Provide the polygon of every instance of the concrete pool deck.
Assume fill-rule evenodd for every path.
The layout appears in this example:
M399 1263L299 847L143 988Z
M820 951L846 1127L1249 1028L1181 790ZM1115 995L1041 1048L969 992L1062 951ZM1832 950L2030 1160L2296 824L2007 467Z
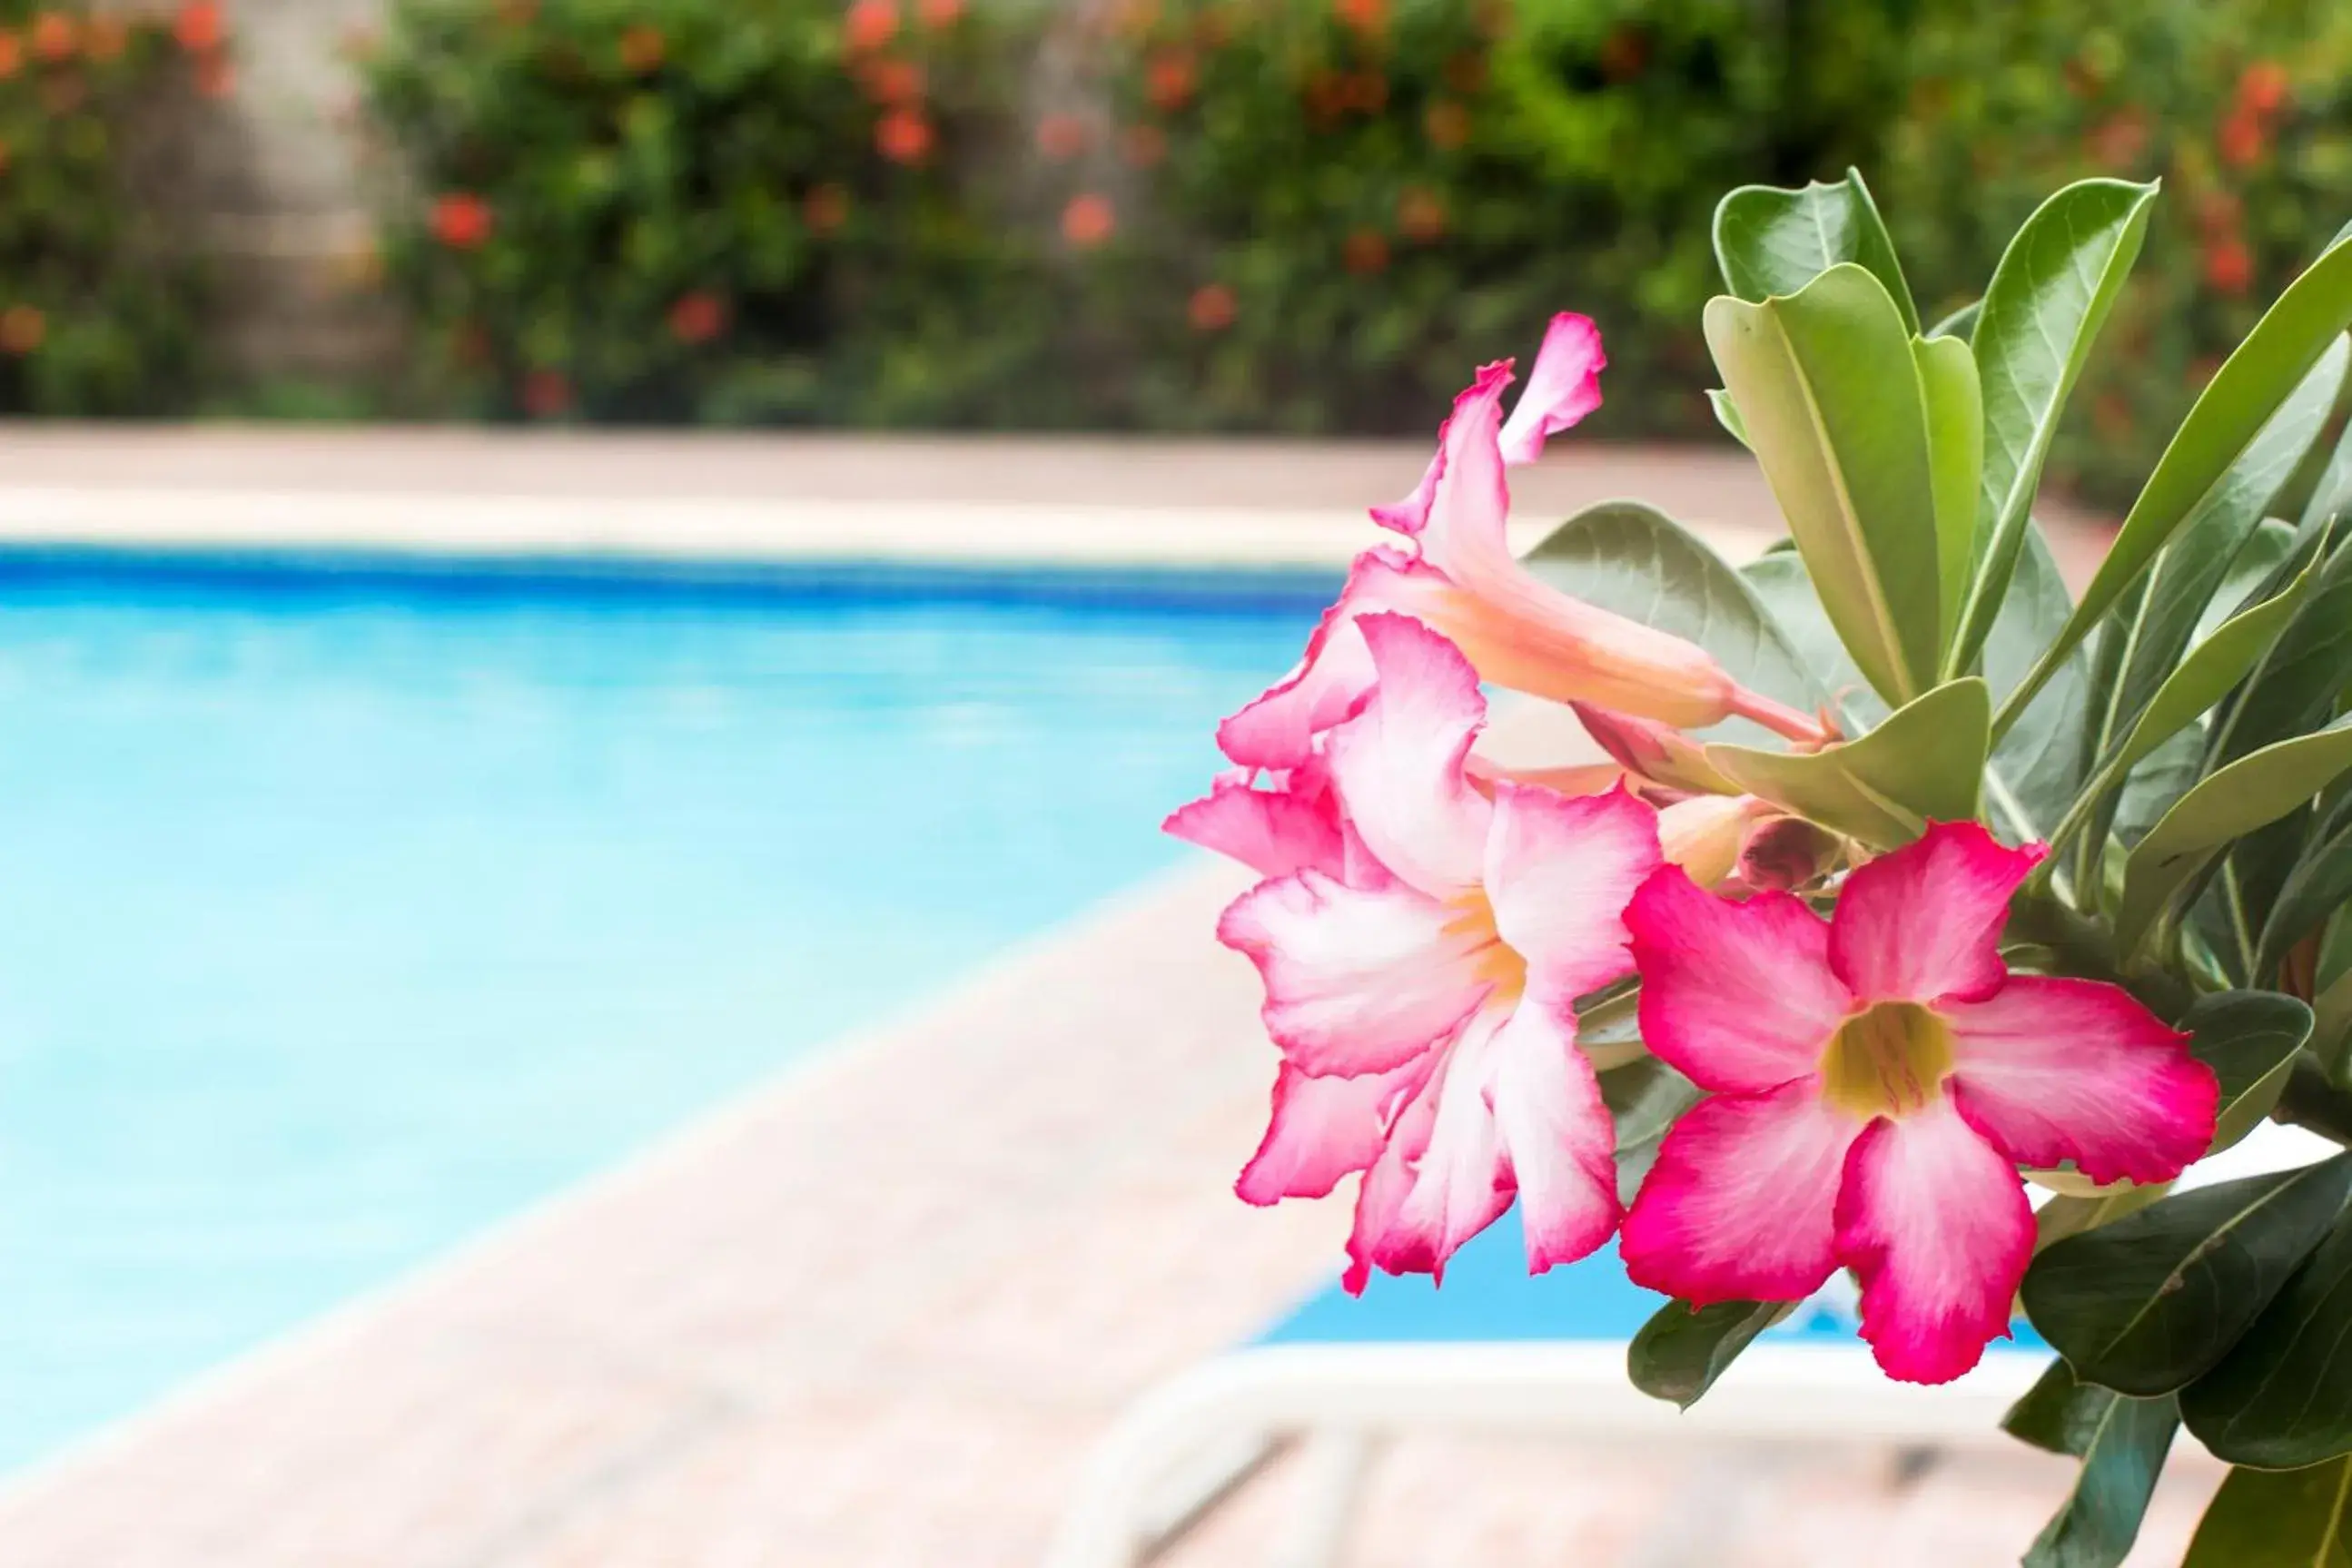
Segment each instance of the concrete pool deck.
M554 1568L560 1564L975 1568L1034 1563L1088 1448L1141 1388L1239 1339L1333 1275L1344 1214L1332 1205L1249 1210L1228 1189L1261 1127L1272 1056L1257 1030L1254 977L1207 934L1238 878L1205 865L1131 890L911 1014L840 1044L632 1162L0 1488L0 1555L14 1568ZM1410 487L1426 448L786 439L67 430L0 434L0 542L845 558L968 542L961 559L1335 564L1370 537L1360 505ZM1854 1451L1615 1448L1431 1440L1402 1444L1374 1475L1356 1564L1972 1564L2013 1561L2069 1484L2071 1465L2028 1452L1953 1461L1900 1485L1884 1456ZM1522 513L1550 519L1602 497L1639 492L1730 543L1760 543L1770 500L1739 455L1583 448L1518 483ZM1280 1464L1173 1554L1184 1568L1260 1560L1283 1497ZM2133 1563L2175 1560L2219 1469L2181 1457Z

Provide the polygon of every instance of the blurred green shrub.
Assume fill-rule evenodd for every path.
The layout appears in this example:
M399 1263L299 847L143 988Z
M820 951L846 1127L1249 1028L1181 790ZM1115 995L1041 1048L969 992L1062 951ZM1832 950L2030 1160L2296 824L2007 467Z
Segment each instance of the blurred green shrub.
M861 424L1063 423L1076 413L1068 383L1046 372L1055 312L1039 225L1015 223L1024 70L1034 54L1034 26L1017 10L956 0L395 0L384 35L361 50L366 104L383 147L383 274L415 321L429 360L426 395L485 415Z
M1812 56L1801 5L1773 15L1747 0L1127 0L1111 10L1094 54L1118 124L1104 138L1128 164L1138 221L1100 246L1100 291L1121 300L1138 361L1131 414L1141 424L1306 431L1425 429L1476 361L1529 350L1550 310L1577 308L1602 321L1613 363L1598 430L1691 432L1709 428L1698 311L1716 287L1708 221L1721 192L1747 180L1795 178L1860 157L1902 99L1898 54L1884 5L1853 7L1835 70L1819 73L1801 112L1790 110L1790 61Z
M227 36L217 4L194 0L172 17L117 12L55 0L0 0L0 413L58 415L142 413L183 407L192 394L205 295L185 229L161 197L174 177L173 117L185 110L188 90L220 96L234 89Z
M1613 361L1598 434L1707 434L1700 308L1715 288L1708 218L1725 189L1865 170L1928 302L1971 298L2034 200L2074 176L2104 172L2167 181L2157 226L2053 461L2064 483L2114 500L2266 298L2352 214L2352 12L2319 0L2087 0L2058 10L1916 0L1110 0L1036 9L1017 0L400 0L362 66L384 178L384 275L421 329L433 408L551 417L1356 432L1427 431L1475 362L1530 349L1549 311L1577 308L1601 320Z
M2043 196L2068 180L2092 174L2164 181L2144 253L2087 369L2048 470L2063 486L2110 504L2127 501L2201 386L2280 291L2352 216L2352 9L2323 0L2078 0L2066 7L1933 8L1906 37L1910 91L1866 169L1926 308L1958 304L1982 291L2001 242Z

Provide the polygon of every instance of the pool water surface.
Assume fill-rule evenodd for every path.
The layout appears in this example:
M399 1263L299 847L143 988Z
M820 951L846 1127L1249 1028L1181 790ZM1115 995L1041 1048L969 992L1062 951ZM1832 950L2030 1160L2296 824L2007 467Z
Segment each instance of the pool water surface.
M317 570L156 570L82 564L0 568L0 1469L33 1459L604 1166L831 1039L912 1008L997 953L1179 856L1154 828L1214 767L1210 726L1295 658L1326 583L1282 579L1233 598L1097 582L833 576L805 592L787 575L754 586L418 577Z

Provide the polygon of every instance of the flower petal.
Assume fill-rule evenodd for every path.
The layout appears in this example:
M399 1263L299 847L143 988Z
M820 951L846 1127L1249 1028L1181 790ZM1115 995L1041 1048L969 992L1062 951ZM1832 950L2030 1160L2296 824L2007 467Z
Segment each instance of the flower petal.
M1579 423L1601 405L1600 373L1607 364L1598 327L1589 317L1565 312L1553 317L1523 391L1501 433L1498 444L1505 462L1515 465L1532 462L1540 456L1548 437Z
M1634 957L1643 977L1639 1013L1643 1038L1653 1052L1705 1088L1722 1092L1757 1092L1811 1075L1836 1029L1853 1009L1853 998L1828 967L1829 928L1800 900L1786 894L1764 894L1738 904L1700 890L1681 868L1668 865L1643 882L1625 913Z
M1948 1381L1975 1367L1990 1340L2007 1334L2013 1299L2032 1257L2034 1225L2021 1179L2009 1161L1977 1134L1946 1095L1903 1120L1878 1119L1853 1144L1836 1210L1837 1260L1853 1270L1861 1286L1861 1331L1885 1373L1898 1380L1930 1384Z
M1453 1252L1499 1218L1511 1205L1512 1186L1503 1166L1499 1129L1486 1091L1494 1040L1508 1013L1491 1008L1472 1017L1418 1099L1426 1103L1425 1134L1403 1145L1412 1173L1411 1186L1372 1250L1372 1261L1391 1274L1428 1273L1441 1279Z
M2014 1162L2046 1169L2069 1161L2095 1183L2127 1179L2145 1184L2171 1180L2204 1153L2214 1134L2220 1087L2211 1070L2188 1054L2189 1036L2170 1029L2119 987L2082 979L2015 975L1991 998L1943 1009L1956 1048L1951 1088L1963 1118Z
M1282 790L1261 790L1222 780L1208 796L1180 808L1163 822L1163 832L1233 859L1268 878L1312 868L1336 877L1344 873L1344 846L1336 810Z
M1289 1061L1309 1073L1362 1074L1393 1070L1450 1036L1492 987L1469 956L1477 944L1452 928L1457 918L1446 906L1400 884L1374 890L1351 888L1312 870L1263 883L1228 907L1218 926L1218 940L1252 958L1267 990L1263 1014L1267 1030Z
M2011 894L2047 852L2044 845L2006 849L1979 823L1934 822L1921 839L1858 868L1846 879L1832 920L1829 948L1831 967L1865 1001L1906 1000L1927 1004L1941 998L1968 999L1991 994L2006 973L1996 948Z
M1519 399L1495 438L1499 459L1512 466L1538 460L1549 437L1577 423L1601 405L1599 374L1607 363L1597 326L1586 316L1562 312L1552 319ZM1426 468L1414 491L1399 502L1372 508L1371 517L1381 526L1409 536L1422 533L1430 517L1441 475L1447 465L1443 433L1440 452ZM1483 393L1489 376L1501 375L1501 385L1507 385L1511 365L1508 361L1484 369L1465 398ZM1500 387L1495 388L1498 408Z
M1349 824L1376 859L1400 880L1427 894L1446 897L1478 883L1493 808L1466 778L1465 761L1486 717L1475 672L1454 645L1419 622L1399 614L1379 613L1358 622L1378 676L1373 693L1358 714L1332 731L1326 745L1331 776Z
M1325 1197L1346 1175L1370 1168L1389 1141L1388 1114L1397 1098L1412 1090L1427 1069L1423 1059L1417 1059L1391 1072L1356 1077L1310 1076L1286 1061L1279 1070L1273 1092L1271 1123L1257 1150L1236 1181L1236 1193L1244 1202L1265 1207L1286 1197Z
M1613 1125L1591 1061L1577 1046L1572 1007L1538 1005L1531 999L1520 1004L1492 1040L1489 1097L1510 1179L1517 1186L1531 1274L1579 1260L1599 1248L1617 1228L1622 1212L1616 1191Z
M1353 715L1370 689L1375 676L1370 654L1354 625L1360 616L1388 609L1426 615L1434 598L1452 593L1451 585L1439 574L1397 550L1378 547L1357 556L1339 596L1319 622L1298 668L1219 725L1217 743L1229 760L1249 768L1279 770L1307 766L1315 755L1315 737Z
M1387 1144L1362 1177L1346 1249L1349 1260L1341 1283L1349 1295L1361 1295L1384 1238L1397 1224L1399 1214L1413 1186L1412 1164L1427 1145L1437 1103L1429 1082L1424 1078L1395 1113ZM1442 1057L1427 1063L1431 1069L1443 1069Z
M1497 782L1493 822L1485 849L1484 883L1500 936L1528 963L1530 993L1564 1005L1630 972L1633 967L1622 912L1635 891L1660 862L1657 812L1625 790L1573 798L1507 782Z
M1758 1094L1722 1095L1702 1101L1671 1127L1624 1222L1619 1245L1629 1276L1638 1284L1702 1305L1727 1300L1795 1301L1818 1290L1833 1270L1833 1214L1847 1152L1864 1124L1822 1102L1810 1079Z
M1409 536L1421 534L1428 517L1444 463L1442 449L1425 468L1414 490L1400 501L1370 508L1370 517L1381 527Z
M1420 533L1421 559L1465 588L1517 567L1508 544L1509 494L1500 444L1502 395L1513 379L1508 361L1482 367L1471 386L1459 395L1441 434L1439 455L1429 479L1429 503Z

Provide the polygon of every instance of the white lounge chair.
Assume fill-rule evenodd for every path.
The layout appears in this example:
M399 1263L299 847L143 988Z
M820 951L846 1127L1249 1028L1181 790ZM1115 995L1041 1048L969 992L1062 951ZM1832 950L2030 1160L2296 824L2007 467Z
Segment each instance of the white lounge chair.
M1928 1389L1887 1381L1853 1333L1850 1304L1834 1287L1759 1338L1689 1412L1638 1393L1625 1379L1626 1342L1662 1300L1630 1284L1611 1250L1535 1281L1525 1277L1516 1222L1507 1218L1457 1255L1442 1291L1419 1280L1376 1279L1361 1301L1331 1289L1311 1299L1257 1342L1188 1371L1140 1398L1095 1452L1048 1557L1048 1568L1131 1568L1149 1560L1287 1439L1305 1443L1297 1501L1274 1561L1281 1568L1329 1568L1343 1549L1366 1467L1383 1441L1405 1433L1532 1434L1552 1438L1682 1434L1720 1439L1867 1441L1937 1448L2010 1444L1998 1420L2048 1365L2049 1353L2021 1322L2018 1341L1997 1343L1976 1371L1948 1385ZM2193 1170L2184 1186L2304 1164L2335 1152L2335 1145L2300 1131L2266 1124L2251 1139Z

